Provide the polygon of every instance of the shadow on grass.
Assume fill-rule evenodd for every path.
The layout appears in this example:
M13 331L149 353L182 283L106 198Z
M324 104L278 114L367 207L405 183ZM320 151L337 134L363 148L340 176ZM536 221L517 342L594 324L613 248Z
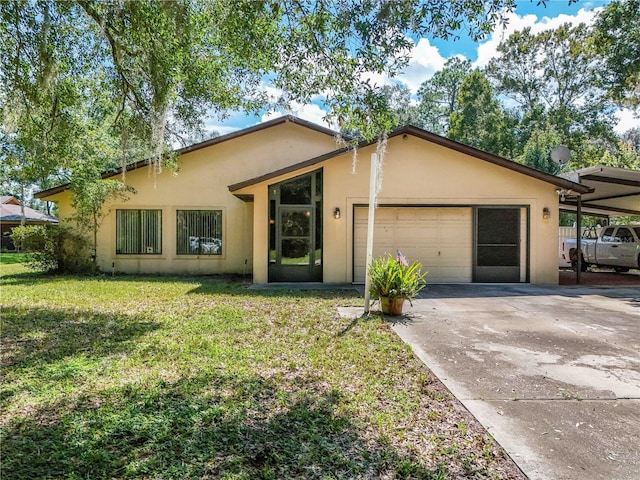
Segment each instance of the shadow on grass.
M340 401L340 392L319 387L318 379L298 378L284 384L254 375L233 376L204 375L171 383L161 382L143 387L133 384L102 391L73 405L58 404L6 423L3 430L2 450L4 478L22 479L62 477L67 478L225 478L242 479L311 478L409 478L434 479L446 477L446 466L431 470L422 465L418 458L401 454L385 443L370 437L336 408Z
M80 358L94 360L129 350L137 338L150 331L157 329L160 325L139 315L135 316L118 313L99 313L90 311L70 310L59 310L23 307L4 307L1 313L1 329L3 374L17 376L23 371L35 369L42 375L46 371L49 375L43 380L55 382L74 375L74 371L83 370L83 366L78 365ZM17 392L12 390L9 382L2 382L0 389L0 404L4 407ZM48 365L58 364L54 369ZM60 362L66 359L70 361Z
M118 313L100 313L92 311L66 310L58 310L38 308L23 308L9 307L2 309L2 339L4 359L3 363L4 367L30 366L34 362L40 365L79 353L95 356L117 353L127 348L127 344L149 331L159 328L160 324L151 321L143 316Z
M324 287L316 290L310 289L300 290L295 288L287 289L247 289L250 284L244 277L237 275L184 276L180 275L117 275L113 276L104 274L91 276L89 275L47 274L40 272L31 271L14 274L4 275L0 278L0 284L7 286L34 286L71 280L84 281L98 281L128 283L166 283L196 285L189 290L187 294L213 295L217 294L273 298L285 297L302 298L319 298L323 299L336 298L359 298L359 293L354 289L332 289Z

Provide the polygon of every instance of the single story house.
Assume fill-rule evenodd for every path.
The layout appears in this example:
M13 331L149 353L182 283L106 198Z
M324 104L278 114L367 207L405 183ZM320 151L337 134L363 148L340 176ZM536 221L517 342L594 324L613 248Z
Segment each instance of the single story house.
M22 206L19 200L12 196L0 196L0 247L4 250L13 251L15 248L11 235L13 228L22 224L28 225L57 224L58 220L56 218L31 208Z
M371 154L376 150L376 143L363 143L355 149L338 145L336 132L290 115L178 150L179 173L165 171L154 176L144 161L127 168L125 181L138 192L126 201L115 200L104 207L110 210L98 233L98 265L103 269L129 273L252 274L254 283L285 282L363 283L364 277ZM389 134L383 168L383 181L375 214L374 257L400 250L409 261L422 261L430 282L518 282L557 285L558 189L570 189L577 194L591 189L408 125ZM58 203L61 223L73 215L71 194L66 185L41 192L36 197ZM112 172L106 176L118 176L122 172Z

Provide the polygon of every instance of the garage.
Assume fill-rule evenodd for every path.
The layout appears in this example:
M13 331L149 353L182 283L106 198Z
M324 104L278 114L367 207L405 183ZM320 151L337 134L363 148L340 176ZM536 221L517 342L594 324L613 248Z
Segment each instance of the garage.
M240 200L253 203L253 283L282 282L322 282L326 284L364 283L366 279L368 204L371 194L372 176L376 181L376 204L372 253L377 257L401 251L410 261L416 260L424 264L429 284L512 283L557 284L558 212L559 192L588 193L591 188L528 167L407 125L389 134L383 158L383 180L375 174L380 165L377 142L360 144L356 150L346 146L229 186L229 190ZM294 186L309 176L319 179L304 198L296 194L283 197L282 186ZM314 273L313 277L289 276L292 267ZM303 233L294 235L289 221L305 227ZM289 249L290 244L305 245L305 256L296 249Z
M473 209L469 207L378 207L375 213L375 222L373 256L377 258L388 253L395 255L399 248L409 261L419 260L427 271L429 280L444 283L467 283L472 281ZM356 207L354 214L354 282L365 282L365 270L368 209L364 207Z
M512 283L528 281L527 266L527 226L528 208L517 206L462 206L440 207L408 206L381 206L376 209L375 220L373 254L374 258L390 254L395 255L399 249L409 261L419 260L428 272L429 283L507 282ZM353 278L355 283L365 282L366 245L368 210L367 206L354 206Z

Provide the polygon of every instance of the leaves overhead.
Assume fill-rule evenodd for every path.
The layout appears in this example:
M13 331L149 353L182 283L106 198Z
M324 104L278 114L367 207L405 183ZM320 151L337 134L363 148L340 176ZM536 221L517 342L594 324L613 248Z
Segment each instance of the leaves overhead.
M454 58L421 88L419 112L413 111L404 91L374 84L375 74L396 75L407 63L415 38L454 38L463 31L476 40L491 31L515 5L514 0L479 2L472 0L362 0L204 1L37 0L7 0L0 3L0 153L4 177L23 184L69 181L80 163L91 161L103 170L146 157L159 169L169 149L196 137L206 117L223 118L234 110L253 114L321 99L330 117L346 131L354 131L366 139L382 136L402 121L422 123L427 128L443 134L449 132L451 115L460 115L459 90L470 69L469 63ZM561 28L535 35L528 30L515 34L500 46L501 57L486 70L498 95L508 95L519 104L509 112L487 112L499 120L499 153L515 158L521 154L534 129L553 131L574 149L595 137L613 146L610 99L637 105L638 65L638 0L615 1L603 11L593 32L583 26ZM512 129L510 140L503 132Z
M602 72L604 83L609 89L613 99L633 108L640 108L640 0L617 0L610 3L602 12L596 22L592 38L593 43L597 51L604 56L606 67Z
M105 82L92 87L108 90L112 104L108 106L114 127L129 128L134 121L141 136L149 142L165 141L200 122L208 110L222 116L231 109L254 112L270 107L274 102L307 101L320 93L326 96L327 104L339 119L346 121L359 113L349 108L351 104L367 103L372 87L362 76L373 73L395 73L406 64L412 36L428 35L447 38L465 25L474 38L489 31L503 10L513 8L513 0L494 0L485 4L466 0L450 2L416 1L370 1L358 2L326 1L213 1L193 2L184 0L161 2L146 0L131 2L92 0L69 2L46 0L35 2L15 0L2 3L3 69L2 83L7 86L6 102L25 101L27 108L45 103L38 97L48 93L52 102L72 107L75 103L63 95L62 81L91 78ZM267 77L273 86L285 90L282 98L268 99L263 84ZM79 93L70 86L70 93Z

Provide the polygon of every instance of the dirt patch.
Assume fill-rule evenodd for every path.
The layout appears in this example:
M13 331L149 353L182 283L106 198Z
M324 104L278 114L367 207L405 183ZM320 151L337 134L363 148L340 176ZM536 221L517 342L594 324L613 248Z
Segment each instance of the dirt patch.
M604 269L600 269L581 273L580 285L595 286L640 286L640 270L634 270L624 273L618 273L612 270ZM569 270L561 270L559 276L559 285L576 285L576 272Z

